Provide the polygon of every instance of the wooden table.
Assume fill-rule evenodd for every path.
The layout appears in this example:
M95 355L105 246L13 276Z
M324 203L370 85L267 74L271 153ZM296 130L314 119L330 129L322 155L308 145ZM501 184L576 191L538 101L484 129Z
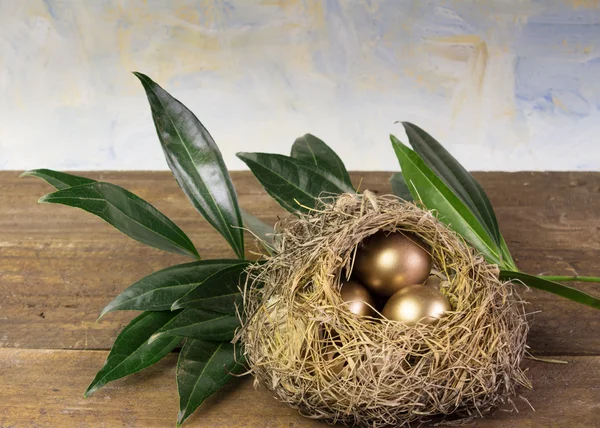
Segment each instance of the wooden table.
M112 313L97 324L96 319L102 308L123 289L150 272L187 260L134 242L92 215L69 207L35 204L38 198L52 189L34 178L18 179L18 172L0 172L0 427L43 426L67 427L174 426L179 407L174 376L174 354L145 371L108 385L88 399L82 398L85 388L102 365L116 335L135 314L127 312ZM586 274L600 276L600 173L480 173L476 174L494 204L501 228L519 266L526 272L553 274ZM525 362L535 390L519 392L537 411L533 411L524 399L514 398L520 412L497 411L493 416L469 424L478 427L600 427L600 312L533 289L525 294L534 315L528 342L533 355L565 361L569 364L552 364L529 360ZM303 418L273 398L264 389L254 390L250 378L241 378L212 397L189 419L188 426L217 427L326 427L323 423ZM176 222L194 241L204 259L233 256L225 243L191 207L168 172L96 172L81 174L118 184L146 199ZM242 206L272 225L284 212L246 171L232 173ZM388 193L390 173L352 173L353 181L363 179L361 188ZM579 284L580 289L598 296L600 284Z

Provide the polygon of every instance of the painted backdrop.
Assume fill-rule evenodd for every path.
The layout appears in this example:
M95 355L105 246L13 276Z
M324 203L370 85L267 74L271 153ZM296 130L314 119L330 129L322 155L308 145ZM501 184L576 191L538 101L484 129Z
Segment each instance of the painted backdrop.
M398 119L418 123L445 144L471 170L600 170L600 1L491 0L487 1L309 0L174 0L0 0L0 170L45 167L61 169L166 169L143 90L130 71L138 70L149 75L192 109L212 132L231 170L245 168L235 157L237 150L287 153L294 138L309 131L325 140L341 154L350 170L398 170L389 141L389 133L403 135Z

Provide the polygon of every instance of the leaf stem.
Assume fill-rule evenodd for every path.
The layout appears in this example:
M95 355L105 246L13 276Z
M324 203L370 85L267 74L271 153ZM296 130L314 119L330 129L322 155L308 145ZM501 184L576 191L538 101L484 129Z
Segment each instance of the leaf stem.
M538 277L544 279L552 281L565 282L571 281L584 282L589 282L600 283L600 277L580 276L575 275L573 276L550 276L538 275Z

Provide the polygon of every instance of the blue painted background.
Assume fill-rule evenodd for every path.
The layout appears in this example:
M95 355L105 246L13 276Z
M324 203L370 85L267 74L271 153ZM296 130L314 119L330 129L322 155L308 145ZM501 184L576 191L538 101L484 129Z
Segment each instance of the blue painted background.
M311 131L334 147L352 170L397 170L388 134L404 135L396 120L412 120L432 133L471 170L600 170L600 94L600 6L597 0L564 1L457 1L331 0L323 1L175 0L170 2L155 0L4 0L0 2L0 169L21 169L45 166L60 169L166 169L142 89L130 71L146 72L197 113L218 142L231 169L245 168L234 156L237 151L267 151L287 153L295 137Z

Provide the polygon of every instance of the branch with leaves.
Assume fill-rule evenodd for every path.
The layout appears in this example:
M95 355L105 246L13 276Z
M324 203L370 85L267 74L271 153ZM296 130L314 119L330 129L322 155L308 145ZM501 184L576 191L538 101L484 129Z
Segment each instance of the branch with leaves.
M41 178L57 190L42 197L39 202L73 206L98 216L129 237L152 247L191 257L194 261L169 267L149 275L127 288L102 310L99 318L118 310L142 311L117 337L105 363L85 392L87 397L106 384L149 367L183 344L177 365L177 382L180 399L179 426L210 396L244 369L243 349L230 343L240 322L236 314L242 302L239 286L251 261L244 259L244 227L258 237L268 252L273 252L274 228L240 208L235 190L218 147L209 133L195 115L147 76L134 72L142 83L149 101L156 130L168 164L177 182L195 208L228 242L237 259L202 260L194 244L176 224L149 203L116 185L47 169L30 170L22 175ZM567 281L600 282L597 277L534 276L519 271L500 232L492 205L479 183L432 137L419 127L405 122L404 126L411 149L391 135L392 145L403 171L390 177L393 193L405 200L422 204L485 256L488 262L499 265L501 279L515 281L600 309L600 299L558 282ZM309 133L294 141L290 156L264 153L238 153L264 188L284 208L293 214L316 207L320 196L356 192L341 158L321 140Z

